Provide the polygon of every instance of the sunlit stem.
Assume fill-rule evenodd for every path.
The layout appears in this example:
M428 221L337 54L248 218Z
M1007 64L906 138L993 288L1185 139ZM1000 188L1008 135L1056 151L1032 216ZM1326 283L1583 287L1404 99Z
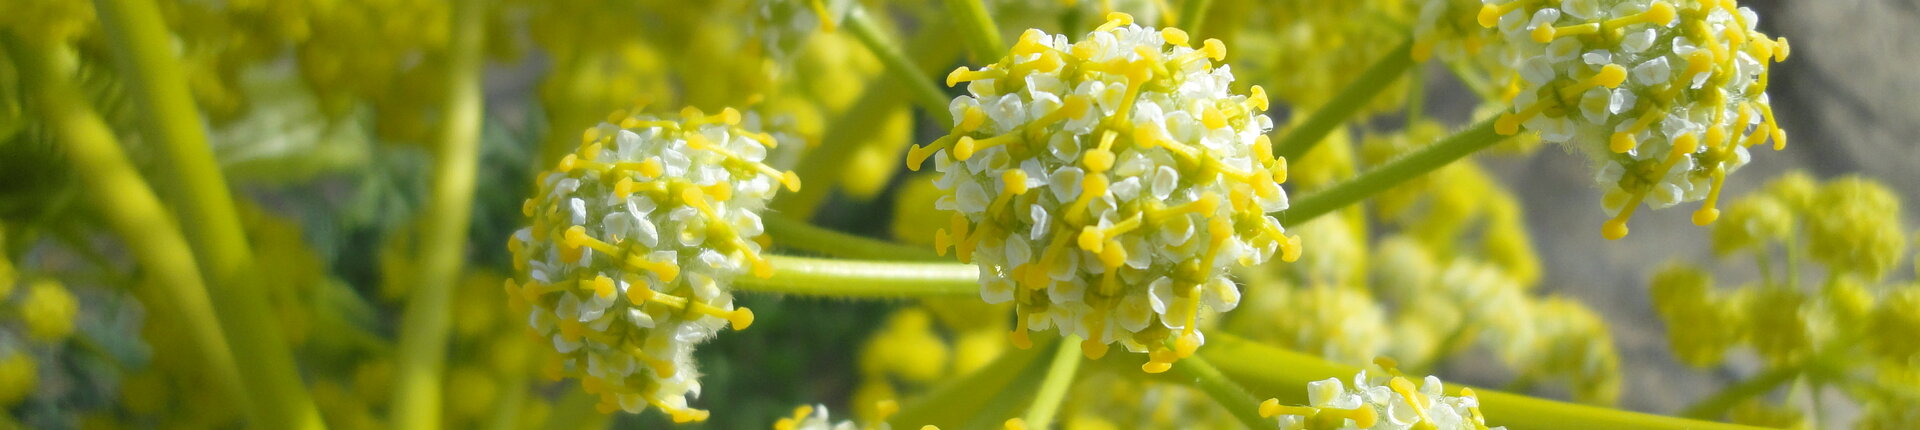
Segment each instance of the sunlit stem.
M767 232L773 239L773 243L780 248L810 252L827 256L858 259L892 261L951 261L949 257L942 257L931 249L852 235L830 230L778 215L767 215L762 218Z
M465 255L477 164L477 152L483 104L481 81L485 15L484 2L477 0L456 1L451 9L452 34L447 53L446 102L432 184L419 242L422 253L416 281L402 317L398 342L395 387L391 426L401 429L439 428L441 424L444 367L452 319L452 295Z
M801 295L861 298L895 298L949 296L970 296L979 294L978 269L970 265L950 263L879 262L769 255L765 257L773 267L772 276L765 278L742 276L735 279L735 288L746 291Z
M1078 336L1069 335L1055 347L1055 352L1048 367L1045 379L1041 382L1034 401L1029 407L1023 421L1033 428L1049 428L1077 374L1082 361L1078 345L1081 340Z
M1406 154L1346 180L1297 200L1280 217L1285 223L1298 224L1358 202L1406 181L1435 170L1461 158L1498 143L1508 137L1494 133L1495 120L1489 119L1432 144Z
M1174 363L1172 370L1175 376L1200 389L1249 429L1257 429L1272 428L1276 426L1274 420L1260 416L1258 408L1260 402L1243 387L1231 380L1202 356L1196 355L1180 359Z
M1262 344L1224 333L1216 333L1208 335L1208 344L1195 356L1207 358L1228 378L1260 397L1274 397L1284 404L1307 404L1305 387L1308 382L1333 378L1347 379L1355 375L1359 369L1351 366L1336 364L1308 354ZM1517 394L1474 388L1489 425L1520 429L1685 429L1708 430L1758 429L1747 426L1664 416L1535 398ZM1465 386L1449 384L1446 393L1458 394Z
M233 351L217 320L205 283L197 269L193 253L166 209L121 148L112 130L85 100L89 100L67 77L71 72L60 66L63 53L57 47L32 45L0 32L0 38L20 74L22 85L38 108L26 112L38 114L59 143L95 207L100 219L119 236L153 288L135 288L135 294L143 301L154 304L155 318L169 318L179 324L181 340L187 344L210 380L207 392L254 417L259 414L243 387Z
M951 127L952 118L946 114L949 98L943 90L893 43L890 36L884 33L862 7L856 4L847 13L844 19L844 28L885 64L887 72L907 88L916 103L943 128Z
M986 8L982 0L947 0L946 4L949 12L956 17L956 24L965 36L972 62L978 64L990 63L998 60L1008 50L999 33L999 28Z
M1282 157L1296 158L1306 153L1338 126L1352 119L1355 114L1395 80L1401 78L1414 64L1411 54L1412 40L1408 40L1378 60L1325 104L1321 106L1275 143L1275 154Z
M181 200L169 205L183 224L183 230L199 257L195 261L213 299L217 316L233 347L243 384L257 411L255 424L264 428L317 429L326 427L300 377L293 355L268 301L246 237L229 188L207 138L205 129L159 6L152 0L99 0L94 3L139 112L141 135L160 149L167 167L162 170L162 186L182 190L171 194Z

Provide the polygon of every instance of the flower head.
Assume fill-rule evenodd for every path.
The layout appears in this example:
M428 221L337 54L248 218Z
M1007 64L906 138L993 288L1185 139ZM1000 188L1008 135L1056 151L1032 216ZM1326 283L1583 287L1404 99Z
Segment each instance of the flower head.
M1519 75L1513 110L1498 118L1495 129L1502 134L1516 134L1522 126L1538 132L1545 141L1572 145L1591 155L1597 166L1596 180L1607 193L1602 204L1613 217L1602 230L1607 238L1624 237L1627 221L1642 202L1657 210L1683 202L1707 200L1692 218L1702 226L1719 218L1715 205L1725 176L1749 162L1748 147L1771 140L1776 150L1786 145L1786 133L1777 126L1766 92L1770 63L1786 59L1789 49L1785 39L1771 39L1753 29L1758 15L1729 1L1611 0L1570 0L1552 3L1535 0L1495 0L1483 5L1478 17L1480 25L1498 30Z
M1477 398L1471 388L1462 388L1458 397L1443 394L1443 384L1437 377L1427 376L1418 383L1392 369L1373 372L1362 370L1353 379L1351 388L1336 377L1308 383L1309 406L1284 406L1276 399L1268 399L1259 406L1259 413L1265 417L1280 416L1280 429L1375 429L1427 428L1445 430L1463 429L1472 430L1487 429Z
M754 319L750 310L735 307L727 282L745 272L768 277L772 269L758 253L765 245L759 211L781 186L794 190L800 185L791 172L779 172L761 161L777 141L773 136L751 130L758 119L730 109L709 116L689 107L678 119L632 116L620 111L585 133L582 146L539 177L536 194L522 208L533 224L515 233L509 242L519 279L507 281L510 304L528 313L532 331L551 341L560 358L548 366L549 375L581 377L585 389L602 397L602 408L637 412L651 405L671 414L676 421L701 420L707 412L687 408L686 396L700 390L690 352L726 324L744 330Z
M950 109L957 124L950 135L909 152L909 167L916 169L930 156L941 174L935 184L946 193L935 206L953 212L949 227L936 235L936 249L953 248L961 261L979 264L983 298L990 303L1016 302L1015 344L1027 345L1026 331L1057 327L1061 333L1082 336L1085 354L1098 358L1116 341L1133 352L1151 352L1150 372L1163 371L1204 342L1195 325L1202 306L1225 312L1239 303L1238 287L1226 275L1231 264L1256 265L1278 255L1291 262L1299 253L1298 238L1286 236L1278 220L1266 214L1287 208L1285 161L1272 155L1265 92L1256 86L1248 96L1231 93L1231 68L1211 64L1224 58L1226 47L1215 39L1190 48L1187 33L1171 28L1158 30L1134 25L1130 16L1117 13L1079 43L1037 30L1026 31L1004 60L977 70L962 68L948 76L950 86L966 81L969 94L954 98Z

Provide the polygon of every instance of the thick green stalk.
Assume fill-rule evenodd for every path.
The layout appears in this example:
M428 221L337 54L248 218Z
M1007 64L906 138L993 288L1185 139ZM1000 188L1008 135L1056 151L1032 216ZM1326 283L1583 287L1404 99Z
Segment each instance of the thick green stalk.
M905 86L917 104L943 128L952 127L952 119L947 110L950 99L945 92L907 57L901 51L872 19L863 8L856 4L846 14L842 26L884 63L887 72Z
M1358 202L1406 181L1435 170L1461 158L1498 143L1507 137L1494 132L1494 119L1489 119L1437 142L1401 156L1351 178L1292 202L1290 208L1280 213L1280 220L1295 225Z
M451 320L452 294L466 256L466 237L471 214L481 118L483 110L481 58L486 5L483 0L463 0L453 3L451 41L447 51L447 96L430 199L426 210L418 249L422 250L418 278L402 316L398 346L392 426L399 429L424 429L441 427L442 384Z
M1052 428L1052 423L1072 384L1075 380L1082 360L1079 345L1081 338L1070 335L1055 346L1055 350L1044 379L1036 392L1034 400L1026 412L1024 420L1029 427L1043 429Z
M1203 27L1205 23L1207 13L1212 0L1186 0L1182 4L1178 14L1178 22L1176 27L1181 29L1196 37L1202 36Z
M24 85L38 108L27 112L37 112L59 142L100 217L120 237L155 289L135 289L141 300L152 304L156 318L172 319L182 331L181 338L197 356L212 381L207 391L253 417L259 414L243 386L234 353L214 314L212 302L187 241L152 189L121 150L112 129L86 103L87 98L66 78L70 72L61 65L64 53L51 46L29 46L27 41L4 38Z
M978 294L977 269L972 266L954 263L877 262L766 255L774 270L771 277L763 278L747 275L736 277L735 288L745 291L816 296L871 298L897 298L943 296L970 296Z
M986 8L982 0L946 0L948 11L956 17L956 26L963 31L972 62L976 64L982 64L996 61L1008 51L1001 38L999 28Z
M1410 52L1412 43L1409 39L1377 61L1324 105L1320 107L1298 125L1275 142L1275 154L1290 159L1303 155L1338 126L1352 119L1355 114L1395 80L1400 79L1413 64Z
M1305 404L1307 382L1333 378L1350 379L1360 368L1332 363L1311 355L1266 345L1223 333L1208 334L1208 344L1201 348L1198 355L1209 360L1226 376L1260 397L1277 398L1287 404ZM1541 399L1491 390L1474 389L1489 425L1518 429L1617 429L1676 430L1755 429L1747 426L1663 416ZM1449 384L1448 393L1457 393L1459 386Z
M859 259L899 261L951 261L950 257L942 256L930 249L852 235L815 226L796 220L775 215L766 215L763 220L767 233L773 237L773 242L777 247L810 252L836 257Z
M1272 420L1261 417L1258 412L1259 399L1254 397L1238 384L1229 379L1204 358L1197 355L1183 358L1174 363L1172 370L1178 377L1186 379L1184 382L1200 389L1249 429L1263 429L1275 427L1277 423Z
M236 210L231 191L214 156L169 34L157 5L152 0L96 0L99 15L140 113L142 135L158 144L168 168L162 170L180 191L172 195L180 201L172 206L179 220L192 220L183 225L194 250L198 252L197 266L209 283L217 314L237 357L244 384L260 413L254 426L279 429L318 429L326 427L300 376L293 354L265 295L269 283L263 282Z

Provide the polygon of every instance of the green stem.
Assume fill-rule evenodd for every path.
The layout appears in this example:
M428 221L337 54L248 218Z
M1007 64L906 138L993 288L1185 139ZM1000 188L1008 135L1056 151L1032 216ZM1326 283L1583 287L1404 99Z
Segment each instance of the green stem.
M251 417L259 414L242 384L235 355L215 315L213 304L187 241L154 192L120 148L113 131L85 101L89 99L69 80L71 55L58 47L37 45L0 34L20 75L22 85L38 108L27 112L36 112L61 145L70 164L88 192L90 201L105 223L118 234L154 288L134 288L134 292L156 313L155 317L173 321L209 379L211 394L241 409Z
M1052 428L1052 423L1076 376L1081 363L1079 345L1081 338L1070 335L1055 346L1055 353L1048 367L1045 378L1040 385L1034 400L1026 412L1024 420L1029 427L1043 429Z
M1699 419L1712 419L1722 415L1741 401L1769 392L1781 385L1793 380L1795 376L1802 373L1803 368L1796 366L1786 366L1773 369L1729 387L1683 410L1682 416Z
M852 235L814 226L801 221L774 215L767 215L762 218L766 230L774 239L773 243L780 248L812 252L835 257L874 260L909 261L952 261L949 257L939 255L930 249Z
M1413 64L1410 52L1412 43L1409 39L1384 57L1378 60L1332 99L1322 106L1275 143L1275 154L1290 159L1303 155L1338 126L1344 123L1395 80L1401 78Z
M978 294L978 270L972 266L954 263L924 263L857 261L771 255L764 256L775 267L771 277L740 276L735 279L735 287L745 291L816 296L872 298L895 298L945 296L969 296Z
M140 113L143 135L157 143L169 167L162 170L182 192L173 194L182 201L173 206L178 219L189 220L183 228L193 248L201 254L196 264L210 287L218 317L238 358L242 381L259 412L255 426L280 429L318 429L326 427L300 376L295 360L266 295L267 289L245 235L229 187L212 152L203 125L158 6L151 0L96 0L95 5Z
M1353 376L1360 368L1331 363L1315 356L1262 344L1224 333L1208 334L1208 343L1200 349L1198 356L1208 359L1227 377L1239 383L1259 397L1272 397L1291 404L1306 404L1306 386L1308 382L1333 378L1347 379ZM1653 430L1671 429L1676 430L1749 429L1753 427L1656 415L1548 400L1497 391L1475 388L1489 425L1506 426L1511 429L1616 429L1627 428ZM1449 384L1448 393L1457 393L1460 386Z
M1203 357L1197 355L1179 359L1171 370L1182 378L1189 379L1188 383L1200 389L1249 429L1262 429L1275 427L1275 421L1260 416L1258 412L1259 399L1247 392L1243 387L1231 380Z
M1195 37L1200 36L1204 26L1207 12L1212 0L1186 0L1182 4L1178 14L1178 22L1176 27L1187 32Z
M842 26L883 62L888 73L905 85L915 101L925 112L927 116L933 119L943 128L950 128L952 119L947 110L950 99L942 88L933 81L892 43L890 37L884 33L861 6L855 4L846 14Z
M946 0L948 11L956 17L956 25L962 30L967 42L972 62L978 64L996 61L1008 51L999 34L999 28L986 8L982 0Z
M1406 105L1407 111L1405 117L1406 127L1411 127L1422 120L1424 116L1426 82L1425 69L1421 67L1409 67L1408 74L1408 91Z
M444 81L447 97L430 198L423 219L420 241L421 256L417 282L403 312L397 349L395 389L391 426L401 429L440 428L443 393L441 389L450 330L452 293L467 252L467 234L472 208L479 136L483 108L481 52L484 39L485 3L481 0L464 0L453 3L451 43L445 51L448 75Z
M1290 208L1281 213L1280 220L1296 225L1370 197L1401 183L1437 169L1475 152L1498 143L1507 137L1494 132L1494 119L1489 119L1442 140L1402 156L1323 190L1294 201Z
M901 412L890 419L889 423L896 428L917 428L924 425L934 425L944 429L957 429L996 428L1009 417L1013 402L1033 392L1045 368L1039 354L1059 339L1051 337L1045 337L1035 340L1034 348L1008 350L993 361L966 375L943 383L905 405Z

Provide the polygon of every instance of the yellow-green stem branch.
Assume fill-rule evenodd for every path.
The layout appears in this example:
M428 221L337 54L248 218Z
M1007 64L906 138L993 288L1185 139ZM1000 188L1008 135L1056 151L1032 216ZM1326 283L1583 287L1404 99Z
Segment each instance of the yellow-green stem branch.
M1803 373L1804 369L1798 366L1785 366L1773 369L1725 389L1681 411L1682 416L1699 419L1714 419L1724 414L1739 402L1768 392L1792 380Z
M1259 416L1257 406L1261 400L1254 397L1238 384L1230 380L1203 357L1195 355L1175 361L1172 371L1185 380L1183 382L1200 389L1249 429L1262 429L1274 427L1277 423L1272 420Z
M1007 50L1000 35L998 26L994 22L992 16L986 9L983 0L946 0L948 11L956 17L956 26L964 32L972 63L980 64L997 61Z
M431 191L419 242L422 253L417 281L402 316L397 352L396 378L391 426L398 429L425 429L441 427L442 385L451 321L451 296L466 254L466 236L471 214L481 117L483 111L481 58L486 5L483 0L463 0L453 3L451 43L445 51L448 75L444 82L448 91Z
M1207 12L1210 6L1211 0L1186 0L1182 4L1178 14L1178 22L1176 27L1189 33L1196 37L1202 36L1203 27L1205 23Z
M172 206L179 220L192 220L183 226L193 249L198 252L197 266L210 287L217 314L237 357L243 383L259 412L255 426L278 429L318 429L326 427L300 376L290 348L265 295L270 284L262 282L228 186L210 147L201 119L158 6L152 0L96 0L99 15L140 113L142 134L159 145L171 183L181 191L173 195L181 200Z
M0 34L32 100L41 119L56 138L89 195L88 200L106 224L118 234L155 288L137 288L135 293L157 313L156 317L172 320L210 378L212 395L245 412L250 417L257 415L252 399L245 391L231 345L215 317L212 302L187 241L153 191L121 149L111 129L84 101L88 99L69 80L71 56L58 47L32 44Z
M1075 379L1082 360L1079 345L1081 337L1070 335L1054 347L1054 354L1047 369L1045 378L1041 383L1033 401L1026 412L1024 420L1029 427L1043 429L1052 428L1051 424Z
M736 288L745 291L800 295L863 298L897 298L943 296L969 296L978 294L977 269L972 266L952 263L920 263L860 261L769 255L767 259L774 269L772 277L739 276L735 281Z
M1432 171L1473 153L1498 143L1508 137L1494 133L1494 119L1488 119L1465 130L1395 159L1327 188L1294 201L1279 217L1284 222L1296 225L1378 194L1394 186Z
M852 235L830 230L785 217L773 215L763 217L765 227L776 247L810 252L836 257L873 260L906 261L949 261L950 258L941 256L930 249Z
M1410 38L1378 60L1325 104L1319 108L1275 143L1275 155L1292 159L1303 155L1338 126L1347 122L1362 108L1395 80L1404 76L1413 63L1410 52L1412 43Z
M1279 398L1283 403L1302 404L1306 403L1306 386L1308 382L1333 378L1351 378L1359 369L1355 367L1331 363L1315 356L1262 344L1223 333L1208 334L1208 342L1197 354L1211 361L1225 375L1261 397ZM1506 426L1511 429L1615 429L1676 430L1757 429L1745 426L1648 414L1534 398L1522 395L1475 388L1489 425ZM1448 393L1457 393L1460 386L1448 386Z
M947 110L950 99L942 89L892 42L890 38L868 14L864 8L856 4L845 14L843 26L863 45L884 63L886 71L906 87L916 103L943 129L952 127L952 119Z

